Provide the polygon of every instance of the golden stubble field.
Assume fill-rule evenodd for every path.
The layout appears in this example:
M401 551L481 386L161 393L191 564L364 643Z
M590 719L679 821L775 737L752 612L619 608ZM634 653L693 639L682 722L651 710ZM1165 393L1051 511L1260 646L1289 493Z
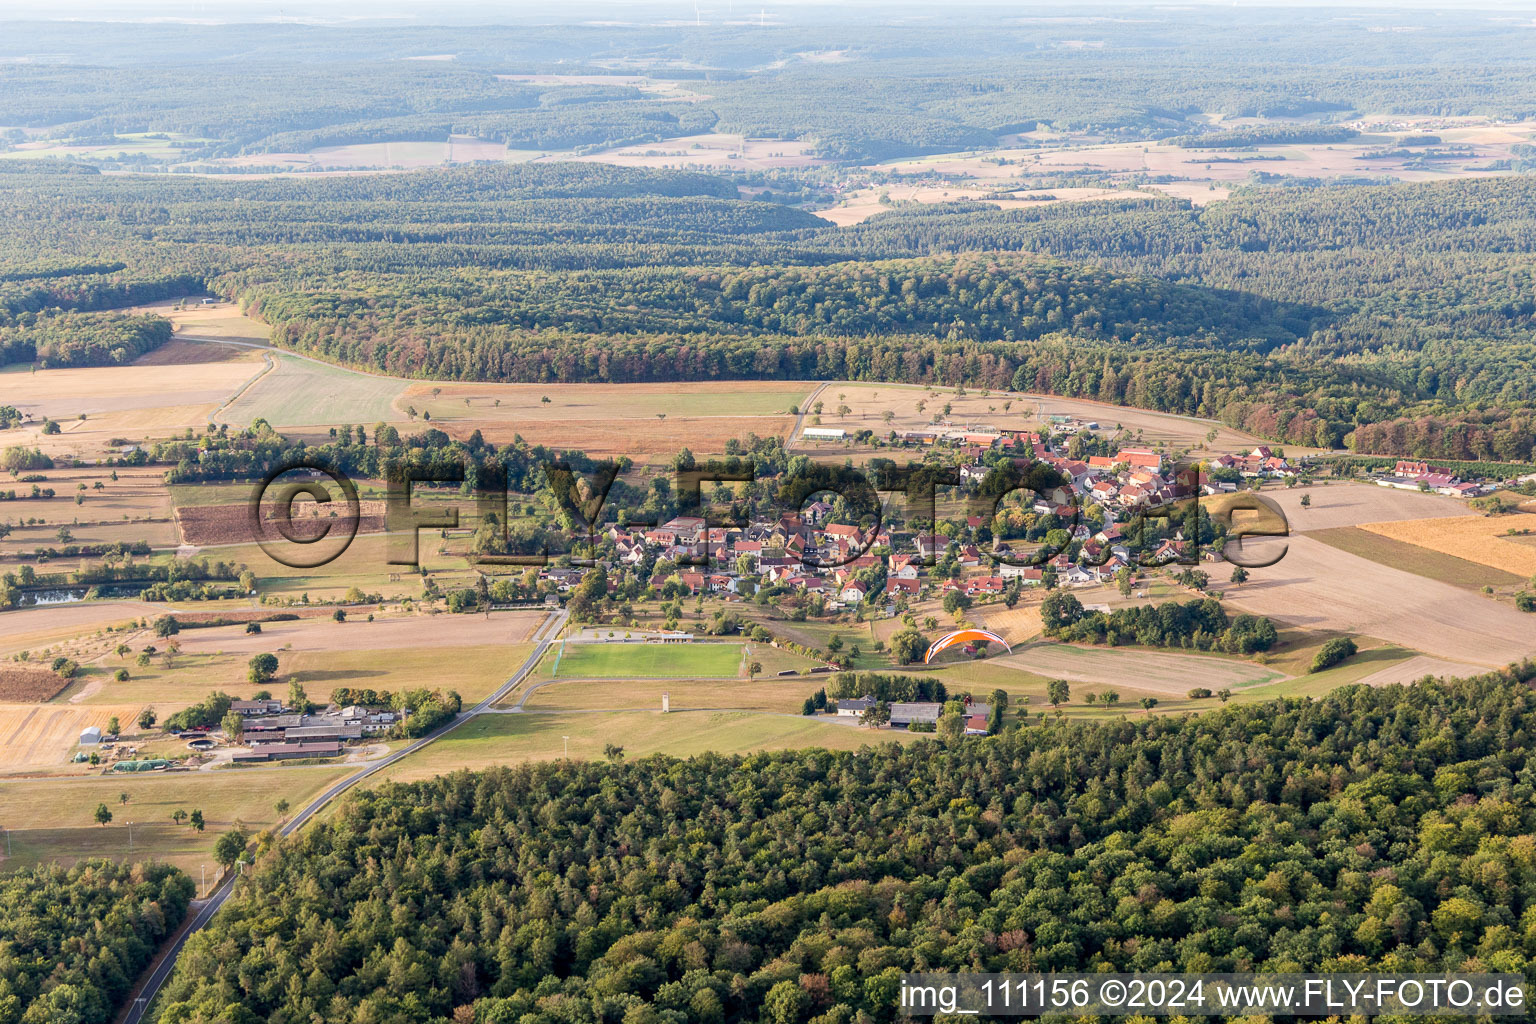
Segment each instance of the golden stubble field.
M1502 570L1528 579L1536 576L1536 515L1517 513L1503 516L1466 515L1453 517L1365 523L1362 528L1376 534Z
M962 397L952 389L912 385L830 382L815 397L822 405L819 426L855 431L868 428L880 437L892 431L933 430L935 417L950 424L946 429L983 429L1033 430L1049 425L1049 416L1064 416L1098 423L1102 434L1113 435L1122 427L1147 444L1165 443L1177 447L1223 452L1248 450L1264 441L1211 420L1203 420L1089 401L998 390L967 389ZM815 425L813 415L806 416L805 426ZM1217 434L1210 443L1205 439L1213 429ZM846 405L848 413L838 411Z
M475 383L411 383L395 402L397 411L431 412L431 424L462 438L478 428L489 442L506 443L518 435L533 443L580 450L596 455L627 455L639 462L651 456L670 456L685 446L698 453L721 452L727 440L750 435L786 437L795 420L789 410L801 404L816 384L791 381L701 382L554 385ZM410 429L420 429L427 424L417 419Z

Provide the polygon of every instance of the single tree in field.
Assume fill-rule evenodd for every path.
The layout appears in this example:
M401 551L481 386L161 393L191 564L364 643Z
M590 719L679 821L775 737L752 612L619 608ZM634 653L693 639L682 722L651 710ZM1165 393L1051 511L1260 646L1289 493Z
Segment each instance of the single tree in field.
M119 796L120 804L125 805L130 801L130 795L126 792L121 792Z
M346 621L347 614L345 610L338 607L332 612L332 617L335 622L342 623Z
M146 730L153 728L157 721L157 716L152 707L146 707L139 715L137 721L139 728Z
M278 800L273 807L280 819L285 820L290 808L289 801L285 798Z
M1309 492L1307 493L1303 493L1300 499L1300 505L1304 508L1309 508L1311 505L1311 496Z
M1216 695L1221 703L1227 702L1230 698L1232 694L1230 689L1223 688L1217 691Z
M156 636L163 638L178 634L180 630L179 622L172 616L164 616L156 620L154 627Z
M114 653L121 659L126 657L132 650L128 644L124 643L119 643L115 649Z
M117 716L110 716L107 728L107 733L115 735L120 732L120 722Z
M1111 689L1103 692L1099 698L1104 705L1112 707L1118 703L1120 699L1120 694L1116 691Z
M113 821L113 814L104 802L99 804L94 814L94 819L98 825L104 825Z
M188 816L187 812L182 809L178 809L171 814L174 824L180 825L187 820Z
M192 828L199 832L205 831L205 819L200 809L194 809L191 813L189 819Z
M607 759L613 762L621 761L624 757L624 747L611 743L607 743L604 748L604 754Z
M1049 702L1054 706L1069 702L1070 690L1069 681L1062 679L1056 679L1048 682L1047 687L1047 694Z
M251 657L248 663L247 680L254 685L261 685L273 679L277 672L279 666L277 656L268 652Z
M762 666L760 662L752 661L747 667L749 676L749 680L754 680L756 676L762 672Z

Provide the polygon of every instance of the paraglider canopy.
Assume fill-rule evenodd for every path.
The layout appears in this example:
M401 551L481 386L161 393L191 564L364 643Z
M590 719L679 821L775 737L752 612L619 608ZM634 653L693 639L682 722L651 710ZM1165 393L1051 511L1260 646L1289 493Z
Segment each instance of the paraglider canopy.
M957 644L981 640L998 643L1011 653L1011 646L998 635L989 630L969 628L951 632L940 638L931 645L923 659L926 665L931 659L946 649Z

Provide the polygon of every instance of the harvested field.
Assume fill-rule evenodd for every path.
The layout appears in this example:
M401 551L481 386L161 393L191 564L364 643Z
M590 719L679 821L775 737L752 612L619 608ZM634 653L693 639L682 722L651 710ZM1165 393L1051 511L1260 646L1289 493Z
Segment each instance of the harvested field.
M1281 540L1258 539L1247 543L1258 558L1275 555L1274 545L1288 545L1287 553L1272 567L1252 569L1250 581L1227 592L1227 604L1309 630L1365 634L1442 659L1497 668L1536 653L1536 618L1457 586L1425 578L1351 554L1300 533Z
M396 420L408 408L431 413L432 424L462 438L478 428L489 442L505 443L520 435L531 442L559 448L577 448L597 455L669 456L685 445L696 452L721 452L727 440L753 434L785 437L794 421L788 411L802 402L815 385L802 382L764 381L725 382L604 385L556 385L476 383L410 384L396 402Z
M175 512L183 543L196 546L254 543L257 539L247 504L235 505L205 505L178 507ZM321 529L329 520L345 513L345 503L322 505L307 498L294 502L292 535L303 538L320 536ZM381 533L386 529L385 502L373 500L360 500L357 533ZM275 526L266 527L268 537L275 541L281 536ZM272 518L271 509L265 509L268 519Z
M55 640L149 616L163 614L166 606L135 600L91 602L14 610L0 613L0 654L9 654L19 650L35 648Z
M443 739L380 773L379 780L406 781L426 778L460 768L473 770L513 763L560 760L568 743L571 758L602 758L605 745L616 742L624 747L627 758L639 758L656 752L682 758L709 752L724 754L812 747L851 751L866 745L917 740L919 735L895 730L873 731L822 717L744 712L678 712L662 716L657 710L614 713L487 714L470 722Z
M362 620L363 611L354 611L353 618L339 624L329 618L263 623L261 634L244 634L243 627L235 626L186 631L179 636L185 654L222 652L246 655L287 649L298 652L357 651L523 643L547 615L539 610L494 611L490 616L463 614L418 615L377 619L371 623Z
M224 400L230 392L249 379L259 365L259 356L177 365L174 369L158 365L50 369L27 373L11 373L0 379L7 394L6 401L27 415L37 418L46 416L60 421L67 434L79 431L98 432L92 422L94 418L123 411L162 412L168 407L213 407ZM77 420L82 412L88 416L86 421ZM164 426L181 425L167 421Z
M969 390L960 398L951 389L908 385L830 382L817 398L823 403L820 426L856 430L868 428L882 434L891 429L899 431L928 429L946 404L952 407L947 421L955 428L1035 429L1053 414L1099 422L1102 433L1112 436L1119 428L1142 433L1142 444L1165 443L1179 447L1216 452L1245 451L1264 441L1216 422L1088 401L1014 392ZM841 418L833 411L845 403L852 410ZM886 411L892 412L894 420L887 427L883 418ZM1214 428L1217 437L1208 444L1204 438ZM925 405L920 412L916 407L920 401ZM815 425L808 416L805 426Z
M1066 202L1086 202L1108 199L1150 200L1154 197L1145 193L1120 189L1084 188L1023 189L1002 192L986 187L964 187L884 185L852 192L836 207L813 211L816 215L841 227L852 226L893 208L881 199L882 195L901 203L935 203L970 202L1003 210L1038 207ZM1009 198L996 198L1002 194Z
M1433 519L1368 523L1361 528L1378 535L1514 575L1518 582L1536 576L1536 546L1531 539L1536 533L1536 517L1522 512L1509 515L1489 517L1475 515Z
M1445 496L1351 482L1264 490L1263 496L1281 508L1288 520L1293 533L1375 523L1385 520L1426 519L1465 516L1468 510L1464 502ZM1303 494L1310 494L1311 507L1303 508L1300 503Z
M965 615L979 627L991 630L1015 646L1038 635L1042 629L1038 605L1020 606L1010 609L1003 603L973 606Z
M76 746L81 731L89 726L106 727L111 717L116 716L123 723L132 723L143 707L138 704L125 704L82 706L24 705L0 705L0 774L10 774L68 765L70 751Z
M1381 564L1421 576L1472 589L1487 587L1517 589L1525 583L1524 578L1502 570L1384 535L1371 526L1361 527L1341 527L1309 531L1309 536L1331 546ZM1452 523L1457 519L1411 521L1415 523ZM1412 524L1377 524L1399 526Z
M750 434L767 437L787 438L795 417L722 417L704 418L669 418L663 422L653 420L650 424L609 420L571 421L559 424L528 424L521 427L483 428L483 435L488 442L507 443L518 434L531 443L544 445L552 448L580 450L594 456L612 457L627 456L636 462L668 461L685 445L698 455L723 453L727 442L733 439L743 440Z
M1284 678L1283 674L1254 663L1212 656L1171 653L1142 649L1084 647L1055 643L1034 644L1011 655L988 659L988 663L1051 678L1061 678L1076 682L1117 685L1136 692L1182 697L1193 687L1205 687L1212 690L1245 688L1278 681Z
M1368 675L1357 681L1366 685L1379 686L1398 684L1409 684L1425 676L1448 677L1462 677L1479 672L1476 666L1419 655Z
M739 135L707 134L682 137L616 148L577 158L582 161L637 167L657 167L699 169L764 169L819 166L830 162L813 156L813 143L788 140L745 138ZM562 155L550 159L569 159Z
M252 364L250 351L235 346L212 344L192 339L178 337L142 356L133 362L133 366L180 366L194 364L242 361Z
M42 703L50 700L68 685L68 680L45 668L24 668L0 666L0 703Z
M135 313L152 313L171 321L176 332L176 339L158 351L162 352L181 341L194 342L203 340L238 341L266 344L270 332L266 325L244 314L237 304L220 300L206 305L201 304L201 296L186 299L172 299L141 305L128 311ZM242 349L236 347L212 345L195 346L190 344L186 348L203 352L205 358L195 361L214 362L241 356ZM183 302L188 303L184 308L176 308Z

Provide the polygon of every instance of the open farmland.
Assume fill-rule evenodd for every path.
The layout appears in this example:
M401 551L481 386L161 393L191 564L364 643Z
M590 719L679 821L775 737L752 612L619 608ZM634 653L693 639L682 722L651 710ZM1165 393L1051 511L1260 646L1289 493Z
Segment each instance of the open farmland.
M473 770L512 763L562 760L567 739L571 758L599 759L608 743L620 745L629 759L655 754L688 757L709 752L723 754L815 747L850 751L867 745L916 739L916 734L887 730L877 732L825 718L746 712L675 712L664 716L659 710L611 713L510 713L482 715L441 740L380 773L381 779L404 781L425 778L463 768Z
M12 858L0 865L5 869L52 861L66 865L87 857L143 858L151 856L178 865L201 881L201 866L207 864L210 883L217 869L211 855L214 841L237 822L256 832L279 823L274 804L282 798L297 808L352 769L329 766L286 766L278 768L241 769L191 773L116 774L64 779L34 779L0 782L0 819L12 832ZM171 815L177 810L201 809L207 822L204 833L172 822ZM103 801L111 807L115 820L105 827L94 825L91 813ZM127 824L134 822L131 851ZM128 793L129 803L120 803L121 793Z
M58 606L25 608L0 613L0 656L8 656L22 650L33 650L61 640L145 617L163 614L166 606L135 600L67 604Z
M1283 679L1283 674L1254 663L1216 656L1169 653L1140 649L1085 647L1064 644L1047 643L1031 645L1012 654L988 659L988 663L1025 671L1050 678L1062 678L1077 682L1119 685L1131 691L1170 696L1182 696L1193 687L1206 687L1213 691L1257 686Z
M1499 589L1517 590L1524 585L1525 579L1512 573L1429 548L1387 536L1370 526L1362 527L1341 527L1309 531L1309 536L1331 546L1381 564L1421 576L1473 589L1486 586ZM1452 523L1455 519L1409 521L1418 528L1428 523ZM1409 524L1376 524L1402 526Z
M826 676L796 676L781 678L759 676L756 680L667 680L634 678L612 681L558 681L539 684L528 696L524 707L530 712L639 710L659 711L663 694L667 694L672 712L696 710L738 710L798 714L805 699L827 684Z
M560 678L676 678L707 677L734 678L743 672L743 647L738 643L630 644L567 643L546 658L547 672Z
M830 382L816 396L823 405L819 425L853 431L871 429L878 435L931 428L937 417L958 428L1034 429L1046 425L1050 415L1061 415L1099 423L1102 432L1112 437L1121 427L1146 443L1166 443L1176 447L1217 451L1243 451L1263 442L1255 437L1213 421L1079 400L1014 392L970 390L958 397L952 389L893 384ZM1214 428L1217 437L1208 443L1205 438ZM851 411L841 415L836 411L845 404ZM888 411L893 417L888 425L884 418ZM947 418L942 413L946 405L951 407ZM807 417L806 426L813 425L812 417Z
M49 701L68 685L68 681L47 668L0 666L0 703L37 703Z
M1282 539L1260 539L1246 542L1256 558L1274 557L1280 544L1287 547L1284 557L1270 567L1252 569L1249 582L1226 591L1226 601L1236 608L1310 630L1365 634L1449 661L1465 664L1468 672L1502 666L1530 655L1536 648L1536 616L1525 615L1477 593L1380 564L1330 546L1303 533Z
M354 610L346 622L338 623L328 618L263 623L261 634L247 634L238 626L185 630L178 637L186 654L210 653L216 650L242 655L274 651L315 652L372 651L495 644L518 644L526 642L534 629L546 619L546 612L534 610L493 611L489 617L477 614L445 614L381 617L370 623L361 618L368 609Z
M365 374L275 350L261 352L273 365L218 412L217 421L246 427L260 417L277 428L356 423L368 424L400 418L392 403L401 393L405 384L399 379Z
M1293 533L1374 523L1384 520L1431 520L1465 516L1469 510L1464 502L1443 495L1381 487L1370 484L1351 482L1264 490L1263 498L1275 504L1284 512ZM1301 506L1302 495L1310 495L1310 507Z
M1151 199L1151 195L1122 189L1089 187L1037 189L998 189L990 187L966 187L962 185L912 185L890 184L854 191L834 207L814 211L817 215L841 227L857 224L893 208L893 204L973 202L1002 210L1040 207L1067 202L1088 202L1107 199Z
M1523 580L1536 576L1536 516L1524 513L1500 516L1477 515L1421 520L1365 523L1362 529L1384 537L1487 567Z
M767 381L710 382L660 384L586 385L411 383L395 403L397 420L405 409L431 413L432 424L463 438L476 429L490 442L505 443L520 435L532 443L571 448L602 455L627 455L641 462L648 455L670 456L684 445L697 452L720 452L728 439L750 435L785 437L794 420L789 411L800 404L815 385L801 382Z
M58 769L68 765L70 752L76 744L81 731L91 725L105 729L111 717L116 716L124 723L132 722L143 707L138 704L114 704L85 707L75 706L9 704L0 706L0 775L13 775L45 769Z
M41 444L46 452L96 456L111 437L163 437L186 427L200 428L207 423L209 414L260 367L260 357L241 358L175 365L135 364L124 366L47 369L31 372L15 369L0 373L0 392L5 401L39 422L45 416L60 422L62 433L45 438L33 428L25 428L6 443Z
M830 162L813 156L814 145L808 141L746 138L740 135L711 133L619 147L580 157L584 161L634 167L743 170L748 169L771 169L819 166ZM561 159L560 154L546 159Z

